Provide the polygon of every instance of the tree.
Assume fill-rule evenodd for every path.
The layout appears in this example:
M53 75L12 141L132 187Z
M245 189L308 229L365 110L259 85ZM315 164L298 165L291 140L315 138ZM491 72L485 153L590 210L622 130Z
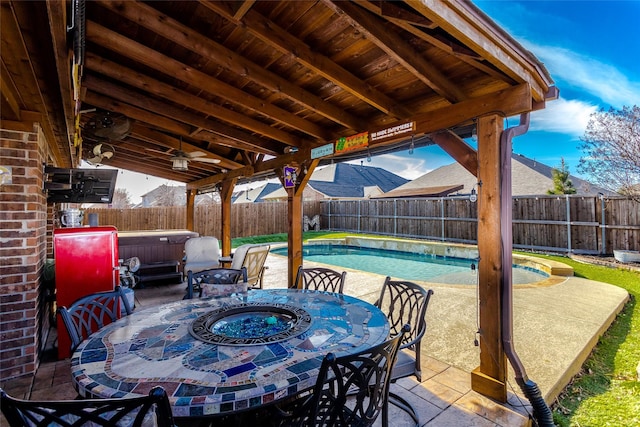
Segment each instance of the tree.
M620 111L612 108L607 111L601 110L591 115L580 148L585 152L585 156L581 157L578 171L590 176L592 182L610 190L640 200L640 107L636 106L631 107L625 106Z
M111 208L123 209L127 209L132 207L133 203L131 202L130 195L126 189L118 188L115 189L111 204L110 205Z
M577 191L569 177L570 177L569 169L564 160L564 158L561 158L561 163L559 167L552 170L552 177L554 186L553 189L548 190L547 194L553 195L568 194L575 194Z

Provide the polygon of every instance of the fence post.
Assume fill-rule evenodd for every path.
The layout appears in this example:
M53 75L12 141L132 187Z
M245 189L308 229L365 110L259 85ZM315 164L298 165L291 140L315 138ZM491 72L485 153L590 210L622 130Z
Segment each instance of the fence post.
M568 254L571 254L572 250L571 226L571 224L570 209L569 194L565 195L566 205L567 227L568 249Z
M397 235L397 199L394 199L394 235L398 236Z
M442 197L440 198L441 206L441 240L444 241L445 241L445 226L444 207L444 198Z
M605 256L606 252L606 228L605 209L605 205L604 194L602 193L598 193L599 197L601 201L601 241L602 239L601 246L601 250L600 254Z
M360 224L361 220L361 201L359 198L357 206L357 229L358 233L360 232L361 228Z

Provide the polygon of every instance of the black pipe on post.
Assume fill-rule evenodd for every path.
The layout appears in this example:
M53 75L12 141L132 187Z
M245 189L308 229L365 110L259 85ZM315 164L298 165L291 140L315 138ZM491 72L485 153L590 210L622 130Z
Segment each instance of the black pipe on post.
M543 427L554 427L553 417L550 409L544 400L536 383L528 379L525 369L515 350L513 340L513 312L512 257L512 204L502 203L501 214L505 226L502 231L502 263L504 270L504 282L502 288L502 309L501 324L503 349L514 370L516 381L533 407L533 416L538 426ZM527 132L529 125L529 113L520 114L520 125L505 129L501 136L502 167L505 168L501 185L501 195L508 194L510 200L512 191L511 168L512 139Z

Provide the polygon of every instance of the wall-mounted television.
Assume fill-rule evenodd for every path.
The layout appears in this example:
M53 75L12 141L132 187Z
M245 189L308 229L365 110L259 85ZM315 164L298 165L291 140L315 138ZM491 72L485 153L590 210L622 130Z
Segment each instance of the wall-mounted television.
M47 202L60 203L111 203L115 189L116 180L118 171L117 169L70 169L45 166L45 175L44 188L47 193Z

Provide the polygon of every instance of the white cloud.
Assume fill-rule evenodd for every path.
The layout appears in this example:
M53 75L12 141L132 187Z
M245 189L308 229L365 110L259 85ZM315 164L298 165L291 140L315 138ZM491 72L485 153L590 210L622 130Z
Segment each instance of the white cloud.
M531 121L530 130L537 131L555 132L569 135L576 139L584 135L589 119L590 115L598 110L597 106L578 100L567 100L560 98L556 100L548 102L545 109L536 111L531 114Z
M575 88L595 96L615 108L620 108L625 105L629 106L636 105L640 99L640 82L630 81L628 77L614 66L600 61L592 57L578 53L562 47L539 45L527 41L527 48L533 52L542 60L554 79L562 80Z

